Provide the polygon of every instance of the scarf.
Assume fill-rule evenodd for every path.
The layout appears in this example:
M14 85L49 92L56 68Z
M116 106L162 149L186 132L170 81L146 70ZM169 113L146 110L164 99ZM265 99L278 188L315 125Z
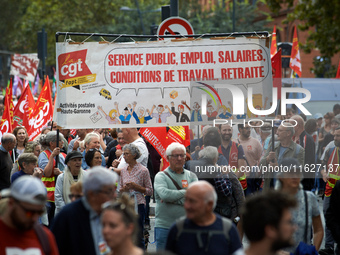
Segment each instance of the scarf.
M66 166L64 170L64 174L63 189L63 196L65 203L66 204L71 203L71 201L69 197L70 192L70 188L72 184L76 182L74 179L72 174L68 167ZM78 180L76 181L83 181L84 173L84 171L81 167L78 176Z

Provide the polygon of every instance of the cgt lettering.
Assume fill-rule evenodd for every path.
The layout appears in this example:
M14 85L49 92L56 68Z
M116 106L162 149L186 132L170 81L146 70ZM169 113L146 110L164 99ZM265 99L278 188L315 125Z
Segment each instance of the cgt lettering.
M69 75L70 77L74 77L78 74L76 73L83 71L82 67L82 63L83 63L81 59L77 59L79 60L75 63L72 63L68 65L66 64L61 67L61 73L64 77L65 76Z

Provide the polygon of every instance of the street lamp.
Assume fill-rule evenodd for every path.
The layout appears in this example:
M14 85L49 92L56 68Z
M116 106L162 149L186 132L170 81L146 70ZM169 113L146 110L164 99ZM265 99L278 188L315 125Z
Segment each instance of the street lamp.
M137 11L137 12L139 16L142 29L143 33L144 36L145 34L145 29L142 15L143 13L152 12L160 12L161 10L161 8L160 8L153 10L145 11L141 11L139 7L138 0L135 0L135 2L137 9L133 9L129 7L125 6L123 6L119 9L122 11Z

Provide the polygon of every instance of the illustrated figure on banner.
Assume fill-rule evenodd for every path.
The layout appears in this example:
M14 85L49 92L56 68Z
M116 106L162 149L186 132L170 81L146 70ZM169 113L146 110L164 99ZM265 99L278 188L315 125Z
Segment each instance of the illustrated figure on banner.
M105 117L108 121L109 124L121 124L121 122L118 118L118 114L116 109L112 109L109 113L110 114L106 114L102 107L100 106L98 106L98 110L99 110L103 113Z
M230 119L232 118L232 114L230 112L230 108L228 108L224 105L221 105L219 108L218 114L219 112L218 117L220 119Z
M190 112L191 110L191 119L189 119L193 122L202 121L202 117L200 109L202 107L197 103L199 102L194 102L192 111L191 108L185 103L187 102L183 100L182 103L184 105L189 109Z
M147 121L151 120L153 118L150 116L150 112L149 109L144 110L146 109L142 106L137 109L137 114L136 111L133 111L132 114L134 118L135 119L137 124L147 124ZM138 102L133 102L133 108L134 110ZM146 115L147 112L147 117Z
M215 110L212 104L212 100L208 100L207 103L207 113L208 121L211 121L217 118L218 112L219 111ZM217 107L219 108L219 104Z
M170 109L167 105L165 107L161 104L160 103L157 107L157 113L153 113L153 112L156 107L154 104L153 107L152 107L150 115L154 118L155 118L157 123L166 123L168 117L170 117L172 113ZM167 112L165 112L165 108L169 111Z
M174 102L171 102L171 108L172 114L176 116L176 122L190 122L190 120L187 114L184 113L184 106L181 104L178 105L178 113L175 109L175 105Z
M131 105L129 104L124 108L123 113L124 114L120 114L118 106L118 102L114 102L114 104L116 108L119 118L119 120L120 120L122 124L129 124L130 122L131 116L132 118L132 112L134 111L134 107L131 111Z

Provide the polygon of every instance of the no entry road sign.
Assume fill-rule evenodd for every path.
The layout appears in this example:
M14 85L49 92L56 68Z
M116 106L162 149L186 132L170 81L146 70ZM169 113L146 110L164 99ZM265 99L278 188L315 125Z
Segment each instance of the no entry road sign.
M189 35L193 35L194 33L193 27L191 25L188 21L180 17L170 17L162 22L159 26L157 31L157 35L181 35L185 36Z

